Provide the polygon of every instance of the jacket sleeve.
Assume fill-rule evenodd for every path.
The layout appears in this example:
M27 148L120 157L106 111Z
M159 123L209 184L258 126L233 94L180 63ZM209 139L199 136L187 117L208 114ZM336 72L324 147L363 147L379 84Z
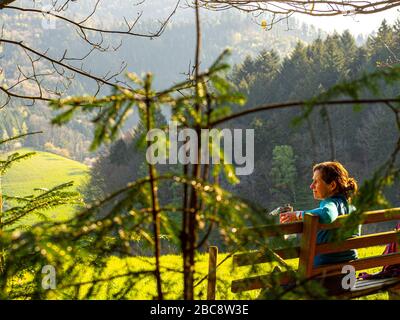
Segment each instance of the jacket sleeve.
M322 201L319 208L314 209L310 210L307 210L303 213L309 213L314 214L319 216L319 223L326 224L333 223L331 222L335 221L339 214L338 211L336 204L332 201Z

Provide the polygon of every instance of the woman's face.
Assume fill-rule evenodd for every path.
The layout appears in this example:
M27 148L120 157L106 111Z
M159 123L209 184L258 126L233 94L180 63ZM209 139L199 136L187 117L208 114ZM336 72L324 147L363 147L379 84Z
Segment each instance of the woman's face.
M312 183L310 186L310 190L311 188L313 192L314 199L318 200L322 200L332 196L336 187L336 182L332 182L328 184L324 182L321 176L321 172L319 170L315 170L313 174Z

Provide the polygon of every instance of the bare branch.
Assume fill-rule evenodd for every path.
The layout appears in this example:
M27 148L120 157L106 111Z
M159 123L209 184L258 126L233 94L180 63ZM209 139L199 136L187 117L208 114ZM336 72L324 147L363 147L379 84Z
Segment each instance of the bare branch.
M282 103L274 104L268 104L259 106L255 108L245 110L241 112L236 113L214 121L210 123L210 126L213 127L218 125L224 122L232 120L249 114L275 109L279 109L297 107L303 107L307 105L306 101L297 101L295 102ZM394 98L392 99L367 99L351 100L353 99L345 100L339 100L325 101L315 104L315 106L324 105L328 106L339 105L371 104L388 103L395 102L400 103L400 98Z
M77 74L84 78L92 79L95 83L93 95L97 96L103 86L118 88L131 89L125 83L116 79L125 69L127 64L123 61L119 70L107 70L103 76L95 74L85 68L83 62L89 61L94 51L105 52L116 52L122 45L122 38L115 38L110 36L131 36L152 39L161 35L177 10L181 0L176 1L169 14L165 19L156 21L157 25L155 31L141 32L135 32L135 28L142 17L142 12L138 12L138 14L133 20L123 17L123 21L108 28L103 28L100 19L96 19L96 14L100 7L101 0L94 1L90 11L84 16L74 17L68 14L70 9L71 0L53 0L47 8L37 8L37 4L34 0L31 5L15 6L13 1L0 0L0 10L4 9L6 14L13 11L41 19L56 19L72 30L76 31L81 40L80 44L87 44L90 48L82 56L69 55L67 49L62 49L62 58L57 58L49 54L49 50L37 49L21 40L14 38L15 32L5 28L8 24L2 24L0 39L0 44L4 44L19 47L26 54L20 59L17 50L11 49L12 54L19 61L12 66L16 69L12 71L4 67L0 67L0 73L7 76L0 89L6 96L4 107L14 98L30 101L33 105L36 100L48 101L51 99L63 97L72 84ZM81 65L77 66L71 62L82 61ZM141 5L140 1L133 5Z
M336 1L324 0L320 1L310 0L260 0L256 1L250 0L200 0L199 3L202 7L208 10L220 11L232 9L236 9L244 12L256 14L269 13L274 16L279 15L285 18L294 13L315 16L325 17L342 15L346 16L357 15L363 15L372 14L389 10L400 6L400 0L375 0L370 1L362 0L348 1L342 0ZM277 23L277 21L269 21L269 27Z
M180 0L177 3L177 4L167 19L161 22L161 25L156 32L147 34L141 33L132 32L132 30L142 15L141 12L131 25L129 23L124 16L124 20L128 28L126 31L122 30L108 30L100 28L85 26L84 23L88 21L94 14L97 9L97 7L99 0L98 0L92 13L87 16L86 18L79 22L73 20L64 16L59 15L51 12L32 8L25 8L13 6L7 6L3 9L7 9L14 10L24 12L35 13L40 14L45 16L47 15L73 25L82 31L82 30L91 31L108 34L116 34L134 36L138 37L153 38L161 36L166 26L169 22L173 15L176 11L178 7Z

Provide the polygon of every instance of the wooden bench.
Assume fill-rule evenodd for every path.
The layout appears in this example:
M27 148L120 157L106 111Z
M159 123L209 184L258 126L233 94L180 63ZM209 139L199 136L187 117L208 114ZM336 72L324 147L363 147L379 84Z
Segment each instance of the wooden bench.
M266 238L292 234L301 234L300 246L296 246L273 250L266 248L256 251L233 254L233 263L235 267L254 265L279 260L284 264L286 259L299 258L298 270L279 272L274 274L278 279L280 285L295 286L299 278L318 281L324 284L326 280L346 276L342 272L342 268L347 265L353 266L356 271L388 265L400 264L400 252L386 255L381 255L354 260L342 263L313 267L314 255L338 252L350 249L357 249L380 245L385 245L389 243L399 241L400 231L393 231L371 234L355 237L345 240L339 244L331 243L317 244L317 231L322 230L340 228L349 216L340 216L333 224L319 224L317 215L306 214L303 221L278 225L270 225L252 228L248 228L238 231L245 238L250 235ZM340 290L329 295L339 298L351 299L380 291L389 291L389 299L399 299L400 293L400 277L369 280L357 280L354 286L347 290L343 290L339 281ZM267 274L251 276L246 278L233 280L231 284L231 292L237 293L249 290L262 289L267 289L271 287L271 273ZM395 220L400 220L400 208L371 211L362 214L362 225ZM216 265L216 253L215 248L209 251L212 255L209 265L208 299L215 298Z

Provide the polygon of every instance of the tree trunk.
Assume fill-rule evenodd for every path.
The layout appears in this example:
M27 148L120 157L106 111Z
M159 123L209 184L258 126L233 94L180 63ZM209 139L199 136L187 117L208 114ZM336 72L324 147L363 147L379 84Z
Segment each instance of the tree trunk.
M157 191L158 190L157 183L155 179L156 175L156 171L154 166L149 162L149 172L151 192L152 207L153 223L153 232L155 244L155 256L156 262L155 275L157 283L157 290L158 300L163 300L162 283L160 268L160 255L161 251L160 238L160 210ZM151 103L148 96L146 102L147 124L147 129L148 133L152 128L151 121L152 114L151 109ZM148 82L146 85L146 94L150 93L149 92L149 88L150 84ZM150 146L152 141L148 141L148 149ZM150 82L150 79L146 79L146 81Z
M183 237L184 243L183 243L184 285L184 300L194 300L194 269L195 263L194 259L197 242L197 226L198 202L197 191L192 185L189 201L189 209L184 207ZM199 9L198 0L196 0L195 3L196 29L196 46L194 72L195 72L195 90L196 102L199 95L199 76L201 41L201 35ZM192 177L196 179L201 179L201 167L199 160L198 163L193 165ZM200 150L201 146L198 143L197 154L197 159L200 160L201 154ZM197 137L200 137L200 129L199 125L196 125L196 129ZM200 105L197 101L195 107L196 112L200 112Z
M0 176L0 233L2 233L3 229L3 204L2 191L2 187L1 174ZM3 248L0 244L0 275L4 272L5 264L5 253Z

